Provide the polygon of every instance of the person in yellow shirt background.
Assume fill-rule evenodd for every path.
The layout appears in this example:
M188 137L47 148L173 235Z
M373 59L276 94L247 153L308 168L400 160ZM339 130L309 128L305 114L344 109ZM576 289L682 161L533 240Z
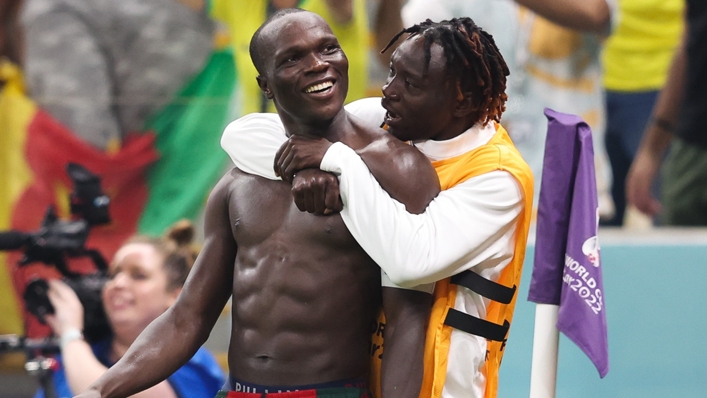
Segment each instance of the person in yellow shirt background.
M602 56L604 71L604 85L606 92L606 129L605 144L611 165L613 180L611 191L616 210L613 218L602 221L602 225L613 226L624 225L626 210L625 186L627 173L634 158L644 131L650 121L650 116L659 92L665 83L669 67L683 29L682 15L684 10L684 0L619 0L620 17L613 33L606 42Z

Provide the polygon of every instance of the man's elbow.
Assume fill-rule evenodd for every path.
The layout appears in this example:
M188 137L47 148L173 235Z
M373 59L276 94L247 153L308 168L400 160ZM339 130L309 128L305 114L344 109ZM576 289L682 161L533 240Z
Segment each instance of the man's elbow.
M423 214L429 205L438 195L441 191L438 176L433 170L428 176L419 176L417 187L412 198L406 202L406 210L412 214Z
M427 208L431 202L437 194L437 193L426 192L426 193L420 195L409 201L406 205L406 210L408 213L418 215L424 213Z

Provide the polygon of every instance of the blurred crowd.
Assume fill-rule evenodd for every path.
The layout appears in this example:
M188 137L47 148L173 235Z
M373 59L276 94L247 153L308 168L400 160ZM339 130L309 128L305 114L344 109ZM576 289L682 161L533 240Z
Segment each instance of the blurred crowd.
M439 20L468 16L493 36L510 69L507 107L501 121L536 175L536 199L539 192L547 121L543 108L579 115L592 127L601 224L607 226L707 225L705 135L694 121L707 101L701 94L704 52L698 49L707 17L701 2L685 0L217 0L0 0L0 189L0 229L36 230L47 205L54 204L60 216L68 216L68 179L61 173L67 161L80 162L100 175L112 200L114 224L96 231L88 242L100 247L106 258L112 258L127 238L136 234L157 235L183 217L197 222L207 194L230 163L218 144L226 123L250 112L274 112L273 104L260 91L248 52L250 38L263 21L280 8L301 7L322 15L331 26L349 60L350 85L347 101L381 95L380 88L387 75L390 52L379 52L399 30L426 19ZM13 270L18 257L1 255L0 260L0 288L21 285L41 271ZM40 334L49 332L48 325L25 325L18 314L16 297L0 298L0 310L18 322L2 322L0 333L16 332L25 326Z
M25 95L82 144L107 153L119 153L131 136L155 132L160 159L149 171L155 179L166 178L167 168L155 175L153 169L170 162L169 151L175 151L176 130L190 130L184 133L206 139L215 136L228 121L246 113L275 110L256 85L256 72L247 53L250 37L267 16L280 8L299 7L320 13L331 25L349 59L351 83L347 101L380 94L379 88L387 73L387 56L378 52L399 29L428 18L438 20L468 15L493 35L510 68L509 101L502 121L537 176L541 174L545 129L544 107L581 116L593 129L602 225L620 225L635 219L625 195L626 178L644 132L653 123L651 113L682 35L684 0L611 0L550 2L539 0L338 0L260 0L254 1L210 0L92 1L3 0L0 40L3 62L19 67L23 77ZM148 217L156 233L181 216L194 217L203 200L203 192L227 165L224 156L215 156L217 161L204 163L206 184L197 187L193 205L168 211L185 213ZM211 67L205 79L221 79L233 85L227 90L222 86L216 98L208 82L185 94L185 88ZM209 95L214 109L184 120L196 100ZM220 50L232 55L233 67L213 70L214 54ZM646 209L642 212L653 218L643 222L664 224L655 207ZM174 187L163 192L163 199L182 194ZM659 196L659 180L649 192ZM159 138L168 135L170 142Z

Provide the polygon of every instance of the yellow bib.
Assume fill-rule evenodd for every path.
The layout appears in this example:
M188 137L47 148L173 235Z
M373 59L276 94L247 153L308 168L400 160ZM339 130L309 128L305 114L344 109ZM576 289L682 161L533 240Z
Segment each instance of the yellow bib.
M518 286L525 255L528 232L531 219L533 191L533 178L529 167L513 144L505 129L501 125L496 125L496 133L487 144L454 158L433 162L443 190L449 189L471 178L497 170L509 172L517 181L523 193L523 209L519 217L516 231L514 256L499 277L498 283L507 287ZM441 397L447 373L447 366L452 328L444 323L450 308L454 306L457 290L456 285L450 283L450 277L435 283L434 302L427 333L425 352L425 369L420 398L436 398ZM488 341L486 361L483 371L486 378L486 398L496 397L498 388L498 372L503 354L504 341ZM490 300L485 320L500 325L511 322L517 296L517 293L508 305ZM373 357L371 387L375 395L380 398L380 360L383 343L381 333L374 333L371 353ZM384 315L380 316L377 330L385 323Z

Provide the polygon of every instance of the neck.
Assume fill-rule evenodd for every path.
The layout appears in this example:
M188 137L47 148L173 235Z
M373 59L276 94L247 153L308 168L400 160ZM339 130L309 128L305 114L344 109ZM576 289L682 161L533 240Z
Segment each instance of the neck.
M476 121L469 118L460 118L455 120L444 128L440 130L438 134L430 138L431 140L440 141L448 140L456 137L460 135L475 125Z
M349 129L347 128L350 123L348 114L343 107L333 118L325 120L308 120L298 119L283 113L279 114L285 128L287 136L297 135L318 138L324 138L333 142L340 141L343 136Z

